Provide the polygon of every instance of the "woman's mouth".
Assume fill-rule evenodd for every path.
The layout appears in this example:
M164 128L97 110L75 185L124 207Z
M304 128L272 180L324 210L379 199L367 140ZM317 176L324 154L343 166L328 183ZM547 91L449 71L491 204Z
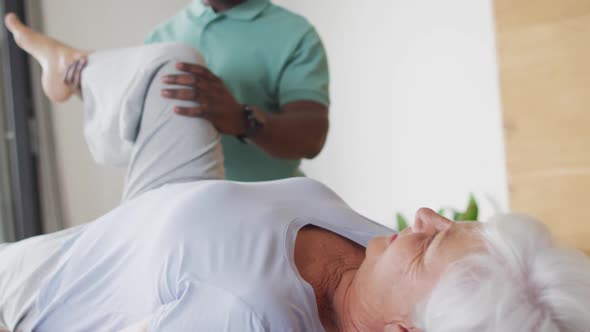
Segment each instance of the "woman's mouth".
M398 238L398 234L394 234L391 238L391 242L393 242Z

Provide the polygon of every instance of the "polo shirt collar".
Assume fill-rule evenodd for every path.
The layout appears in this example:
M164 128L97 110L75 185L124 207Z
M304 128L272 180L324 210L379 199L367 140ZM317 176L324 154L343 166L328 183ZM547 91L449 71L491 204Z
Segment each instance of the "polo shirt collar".
M216 16L217 15L224 15L230 18L240 20L253 20L263 12L270 3L270 0L247 0L247 1L222 13L218 14L215 13L212 8L207 8L206 11L209 11ZM195 0L195 7L202 10L204 6L202 3L202 0Z
M239 5L223 13L227 16L234 19L243 20L253 20L263 12L270 3L270 0L247 0L246 2Z

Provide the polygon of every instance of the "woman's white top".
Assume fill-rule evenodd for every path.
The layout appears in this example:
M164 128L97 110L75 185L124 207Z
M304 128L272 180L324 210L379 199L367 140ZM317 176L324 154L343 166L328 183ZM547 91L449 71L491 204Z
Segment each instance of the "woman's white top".
M44 280L32 312L29 327L39 331L115 331L140 320L149 319L149 331L323 331L318 315L313 288L300 277L294 263L294 245L297 233L305 225L312 224L334 232L364 246L375 236L393 234L392 230L369 220L355 212L327 187L311 179L298 178L271 182L246 184L217 180L167 185L139 196L85 227L65 242L59 253L60 259L54 271Z

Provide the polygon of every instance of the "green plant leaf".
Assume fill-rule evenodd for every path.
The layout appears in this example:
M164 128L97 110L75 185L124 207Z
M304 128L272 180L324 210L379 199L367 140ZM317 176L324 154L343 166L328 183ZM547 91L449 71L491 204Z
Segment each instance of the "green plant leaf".
M397 226L398 232L400 232L409 227L408 226L407 220L401 213L397 213L396 217L397 221Z
M461 221L462 215L462 213L456 210L453 210L453 221Z
M469 200L467 208L464 213L459 213L459 214L455 220L456 221L465 221L467 222L472 221L476 221L478 218L479 210L477 202L473 194L471 194Z
M468 207L465 213L465 220L470 221L474 221L478 220L479 211L478 204L473 194L470 195L469 203Z

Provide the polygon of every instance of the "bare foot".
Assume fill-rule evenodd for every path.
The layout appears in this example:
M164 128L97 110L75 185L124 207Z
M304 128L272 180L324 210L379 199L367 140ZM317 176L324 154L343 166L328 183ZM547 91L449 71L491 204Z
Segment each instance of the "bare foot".
M76 92L72 87L67 85L64 80L69 65L82 57L87 56L89 52L73 48L47 36L31 29L22 23L15 14L11 13L5 16L5 23L8 29L13 35L17 44L25 51L33 56L40 64L43 70L42 79L42 86L45 93L50 100L54 102L62 102L68 99Z

